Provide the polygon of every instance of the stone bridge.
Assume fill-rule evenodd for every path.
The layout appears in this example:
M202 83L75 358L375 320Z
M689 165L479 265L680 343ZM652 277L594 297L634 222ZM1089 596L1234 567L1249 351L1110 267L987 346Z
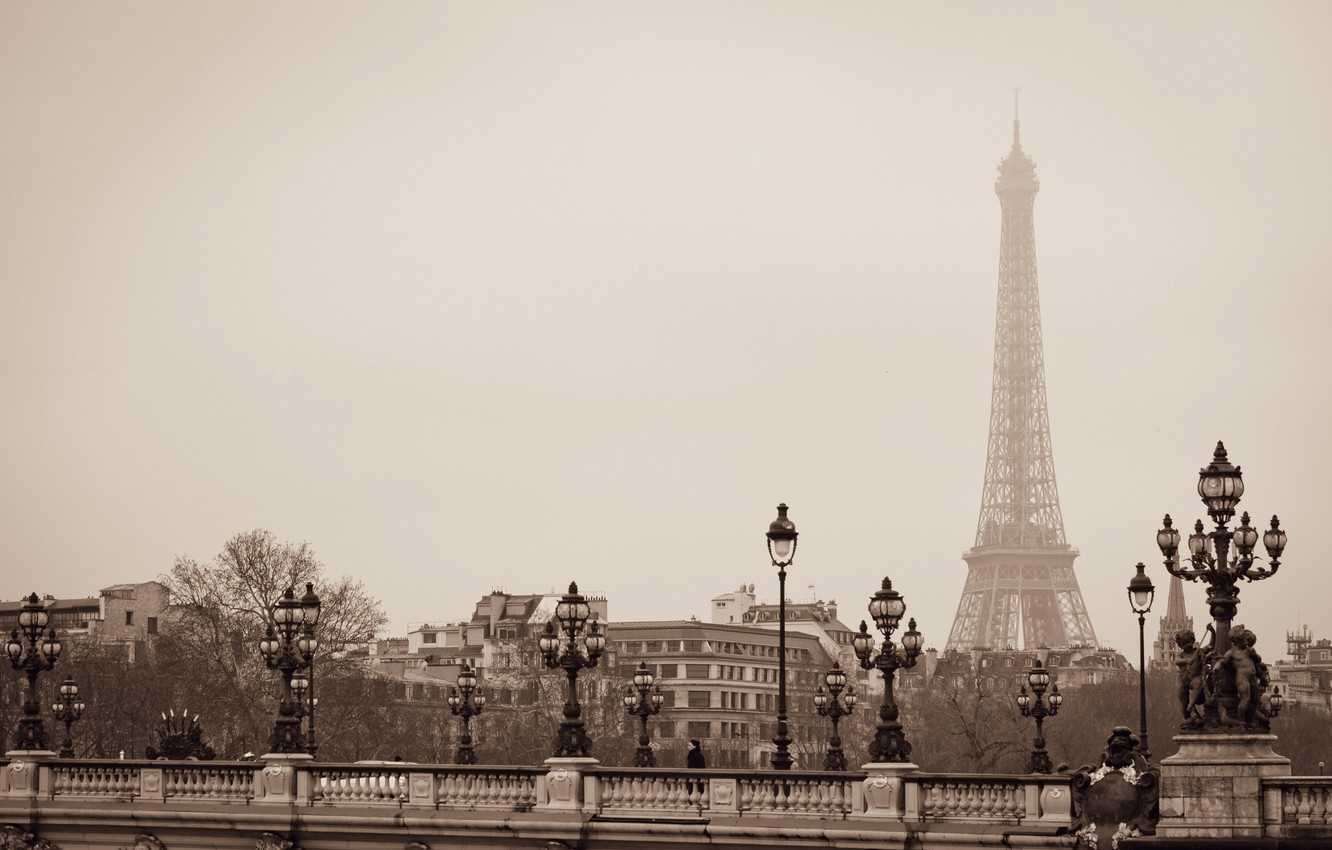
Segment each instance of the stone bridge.
M196 848L331 849L549 848L803 847L946 848L996 844L1018 847L1071 847L1068 777L994 775L940 776L879 764L857 772L688 770L605 767L592 760L553 759L541 767L328 764L308 761L232 762L26 759L15 757L0 768L0 823L7 832L4 848L32 847L176 850Z
M0 766L0 849L189 850L200 848L275 850L441 850L445 848L572 848L825 847L851 848L1074 847L1069 776L1060 775L940 775L915 771L912 766L873 764L854 772L701 770L607 767L589 759L552 759L541 767L332 764L309 761L221 762L52 759L46 754L13 752ZM1264 837L1332 836L1332 778L1275 776L1261 780L1253 805ZM1163 809L1173 804L1168 784L1162 797Z

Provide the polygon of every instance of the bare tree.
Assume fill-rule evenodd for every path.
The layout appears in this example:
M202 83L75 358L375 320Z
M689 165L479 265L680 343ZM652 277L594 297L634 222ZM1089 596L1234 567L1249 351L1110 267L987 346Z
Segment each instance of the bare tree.
M266 670L257 643L272 620L272 607L290 586L300 596L307 581L312 583L322 602L318 633L321 651L316 655L318 719L331 730L348 725L338 716L345 712L358 713L369 709L349 705L347 698L365 699L371 690L355 683L368 674L360 664L341 657L347 645L366 642L388 621L379 601L369 596L360 582L347 577L329 581L309 544L282 543L268 530L258 529L231 537L211 563L201 563L185 555L177 558L170 572L161 579L172 595L172 618L160 645L160 658L174 661L178 678L194 692L188 701L209 706L218 716L213 726L219 752L259 751L266 747L276 692L276 674ZM321 734L321 754L336 757L336 736L329 739L334 749L325 749Z

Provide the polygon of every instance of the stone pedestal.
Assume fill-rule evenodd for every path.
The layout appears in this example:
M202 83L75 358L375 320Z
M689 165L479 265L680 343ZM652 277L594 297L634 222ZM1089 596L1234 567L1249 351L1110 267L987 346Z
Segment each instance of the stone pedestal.
M295 767L313 762L313 756L305 753L268 753L259 758L265 765L256 771L254 782L254 799L274 803L290 803L302 799L309 799L309 787L298 787L299 783L308 786L309 774L302 772L299 776L304 782L298 783L298 774Z
M48 750L11 750L4 753L10 761L0 772L0 796L35 797L39 790L39 776L42 766L56 758L56 753Z
M918 811L918 800L907 800L907 785L902 778L917 771L919 766L909 762L872 762L862 765L867 774L860 787L861 803L854 808L861 816L902 820L908 808ZM918 786L912 785L910 790L918 792Z
M1278 737L1271 733L1216 733L1188 733L1177 735L1173 739L1180 747L1179 752L1161 761L1160 818L1156 835L1161 838L1259 838L1263 835L1261 779L1265 777L1291 775L1290 760L1271 749Z
M538 777L536 792L536 810L555 810L580 811L584 804L584 796L583 780L586 773L596 767L600 762L594 758L580 758L557 757L544 760L549 769L546 775ZM599 801L587 800L590 804L594 805Z

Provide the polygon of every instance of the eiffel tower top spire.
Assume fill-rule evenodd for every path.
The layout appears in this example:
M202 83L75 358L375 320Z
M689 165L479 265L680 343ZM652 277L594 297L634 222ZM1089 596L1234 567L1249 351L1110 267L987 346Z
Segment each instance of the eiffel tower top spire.
M1013 133L1013 146L1014 150L1020 150L1020 127L1018 101L1018 94L1020 90L1014 87L1014 110Z

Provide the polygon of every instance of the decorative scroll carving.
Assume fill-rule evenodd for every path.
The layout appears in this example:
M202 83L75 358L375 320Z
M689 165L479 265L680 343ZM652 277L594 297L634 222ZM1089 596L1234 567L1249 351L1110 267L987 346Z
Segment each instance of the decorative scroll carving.
M262 832L256 840L256 850L299 850L293 842L275 833L269 832Z
M1128 727L1116 726L1111 732L1099 766L1086 765L1072 775L1070 783L1073 806L1073 826L1082 846L1104 850L1118 848L1120 839L1154 834L1159 817L1160 769L1148 763L1138 750L1139 739Z
M11 825L5 825L0 831L0 850L57 850L56 845L27 831Z
M132 850L166 850L165 845L155 835L149 834L140 834L135 837Z

